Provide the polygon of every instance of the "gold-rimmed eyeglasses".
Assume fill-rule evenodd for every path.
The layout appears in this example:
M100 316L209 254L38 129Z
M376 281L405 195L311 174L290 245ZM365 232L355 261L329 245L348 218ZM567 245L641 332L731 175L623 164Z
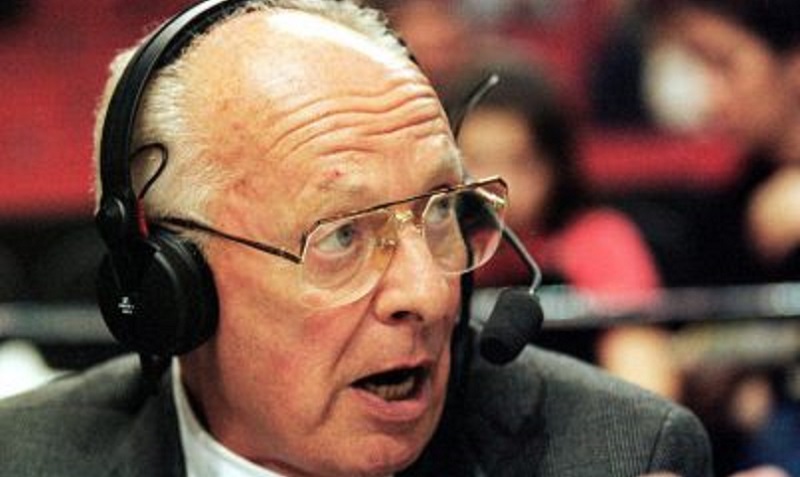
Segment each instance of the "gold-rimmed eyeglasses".
M412 223L424 239L433 260L445 275L458 275L471 271L486 263L494 254L501 239L504 214L508 204L506 184L500 177L491 177L483 180L437 190L407 198L319 220L301 236L298 253L218 230L195 220L176 217L164 217L158 222L178 229L207 233L290 261L301 266L301 300L309 306L316 308L331 307L351 303L366 295L376 286L387 267L399 243L400 229L407 223Z

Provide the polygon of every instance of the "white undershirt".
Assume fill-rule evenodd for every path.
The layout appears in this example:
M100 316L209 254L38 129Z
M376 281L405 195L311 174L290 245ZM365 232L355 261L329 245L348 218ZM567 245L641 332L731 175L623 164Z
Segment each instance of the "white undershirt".
M180 376L180 370L178 360L174 359L172 363L172 384L174 401L177 412L180 436L185 462L187 477L281 477L281 475L261 467L234 453L211 436L199 423L188 401Z

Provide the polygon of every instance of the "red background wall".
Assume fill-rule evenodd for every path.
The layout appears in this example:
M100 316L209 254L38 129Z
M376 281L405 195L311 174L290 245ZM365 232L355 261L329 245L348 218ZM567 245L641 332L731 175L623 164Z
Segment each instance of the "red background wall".
M37 1L29 0L13 21L0 21L0 94L2 101L0 112L0 219L13 219L21 217L89 215L92 207L91 170L92 126L95 105L102 90L108 63L116 51L128 45L154 25L154 19L161 19L190 2L186 0L137 1L117 0L90 2L83 0ZM602 188L637 187L691 182L705 186L724 180L735 170L737 156L734 150L722 142L706 138L667 137L650 133L594 130L584 136L584 165L591 182Z
M101 91L109 61L117 50L131 43L145 31L145 25L155 18L162 18L188 1L168 0L153 2L121 0L90 2L83 0L28 1L11 24L4 20L0 27L0 94L2 106L0 110L0 216L13 217L43 214L51 215L88 213L91 209L92 195L90 183L92 132L94 108Z

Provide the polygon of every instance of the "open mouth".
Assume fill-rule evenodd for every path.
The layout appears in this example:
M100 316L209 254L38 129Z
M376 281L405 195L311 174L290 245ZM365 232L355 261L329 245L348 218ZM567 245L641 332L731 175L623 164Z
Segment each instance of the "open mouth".
M396 369L367 376L354 382L353 386L375 395L386 401L399 401L413 398L418 394L425 380L429 374L429 371L423 367L408 368Z

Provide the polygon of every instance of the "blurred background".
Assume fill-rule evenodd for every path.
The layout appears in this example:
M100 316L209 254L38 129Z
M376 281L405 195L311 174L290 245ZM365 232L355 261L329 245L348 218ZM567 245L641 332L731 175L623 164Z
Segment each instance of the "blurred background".
M498 72L501 83L464 119L459 137L469 171L475 176L502 174L510 183L512 208L508 220L540 263L546 276L542 292L548 323L539 344L574 355L692 408L711 432L718 476L760 464L777 464L793 475L800 475L800 286L800 121L784 109L800 110L800 68L791 63L800 24L750 16L725 26L739 11L707 15L680 0L378 0L367 3L383 10L430 77L454 121L462 118L468 94L491 72ZM94 111L111 57L190 1L64 0L4 0L0 4L0 256L0 395L10 394L123 351L111 342L94 305L95 270L104 250L93 228L92 135ZM499 286L527 283L524 269L506 249L476 277L475 319L482 320ZM772 3L776 18L792 17L791 1ZM745 4L749 1L686 0L690 4ZM783 36L764 34L767 28L779 29Z

